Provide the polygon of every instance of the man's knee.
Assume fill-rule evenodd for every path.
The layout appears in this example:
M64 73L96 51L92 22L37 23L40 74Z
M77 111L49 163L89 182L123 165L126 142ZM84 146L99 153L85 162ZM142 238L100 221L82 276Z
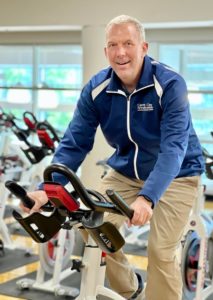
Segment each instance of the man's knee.
M154 261L155 263L158 262L173 262L176 254L174 247L168 247L168 243L167 245L165 244L158 245L157 243L149 243L148 246L148 256L150 260L150 262Z

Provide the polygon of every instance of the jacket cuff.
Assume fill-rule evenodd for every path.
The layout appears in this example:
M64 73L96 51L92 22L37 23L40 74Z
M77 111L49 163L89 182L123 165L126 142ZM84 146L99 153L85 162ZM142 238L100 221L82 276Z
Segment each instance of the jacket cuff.
M151 198L146 195L140 194L140 196L143 196L147 201L152 203L152 204L151 208L154 209L154 205L155 207L154 202L152 199L149 199Z

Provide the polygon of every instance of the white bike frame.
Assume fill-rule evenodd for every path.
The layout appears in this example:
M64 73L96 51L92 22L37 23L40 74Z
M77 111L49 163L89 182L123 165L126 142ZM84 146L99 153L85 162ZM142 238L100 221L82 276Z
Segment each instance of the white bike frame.
M184 236L186 236L189 231L195 231L198 235L200 239L200 245L198 265L197 278L196 289L195 296L193 300L206 300L211 295L213 295L213 279L212 277L211 282L206 288L204 287L205 275L206 262L207 254L208 240L208 236L204 220L202 216L202 212L204 211L204 197L203 188L200 188L200 194L198 197L197 201L195 203L193 210L188 223L185 229L185 233Z

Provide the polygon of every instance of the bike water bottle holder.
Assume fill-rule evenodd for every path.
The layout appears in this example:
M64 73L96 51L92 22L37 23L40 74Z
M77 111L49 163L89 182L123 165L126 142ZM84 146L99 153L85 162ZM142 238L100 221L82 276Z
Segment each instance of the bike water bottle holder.
M16 211L14 210L12 214L13 214L13 216L36 242L39 243L43 243L48 241L61 229L62 225L65 221L66 217L61 215L57 209L54 209L53 213L49 216L46 216L39 213L34 213L24 218Z
M108 222L103 222L103 217L104 213L100 212L92 211L88 218L83 218L82 220L82 224L83 226L86 230L92 237L100 249L107 254L116 252L117 251L125 244L125 241L119 231L112 223Z

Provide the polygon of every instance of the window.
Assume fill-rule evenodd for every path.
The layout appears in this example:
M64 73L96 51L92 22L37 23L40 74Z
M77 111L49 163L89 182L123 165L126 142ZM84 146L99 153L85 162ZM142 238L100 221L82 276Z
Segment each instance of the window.
M197 44L190 44L186 45L180 44L171 45L161 44L159 48L159 60L171 66L183 76L187 83L189 94L189 98L194 126L202 144L206 147L213 153L213 141L210 132L213 131L213 82L213 44L202 44L203 45Z
M46 119L59 130L63 131L72 117L73 111L80 93L82 82L82 48L78 45L51 45L46 46L0 46L0 101L2 108L13 113L18 117L21 117L24 111L29 110L37 114L37 118L42 121Z
M213 44L204 44L190 44L186 45L180 44L170 45L162 44L159 48L159 60L171 66L183 75L187 83L189 94L189 100L191 109L193 124L202 145L211 154L213 154L213 136L209 133L213 132ZM207 196L213 196L213 182L203 174L202 178L206 188L205 192Z

